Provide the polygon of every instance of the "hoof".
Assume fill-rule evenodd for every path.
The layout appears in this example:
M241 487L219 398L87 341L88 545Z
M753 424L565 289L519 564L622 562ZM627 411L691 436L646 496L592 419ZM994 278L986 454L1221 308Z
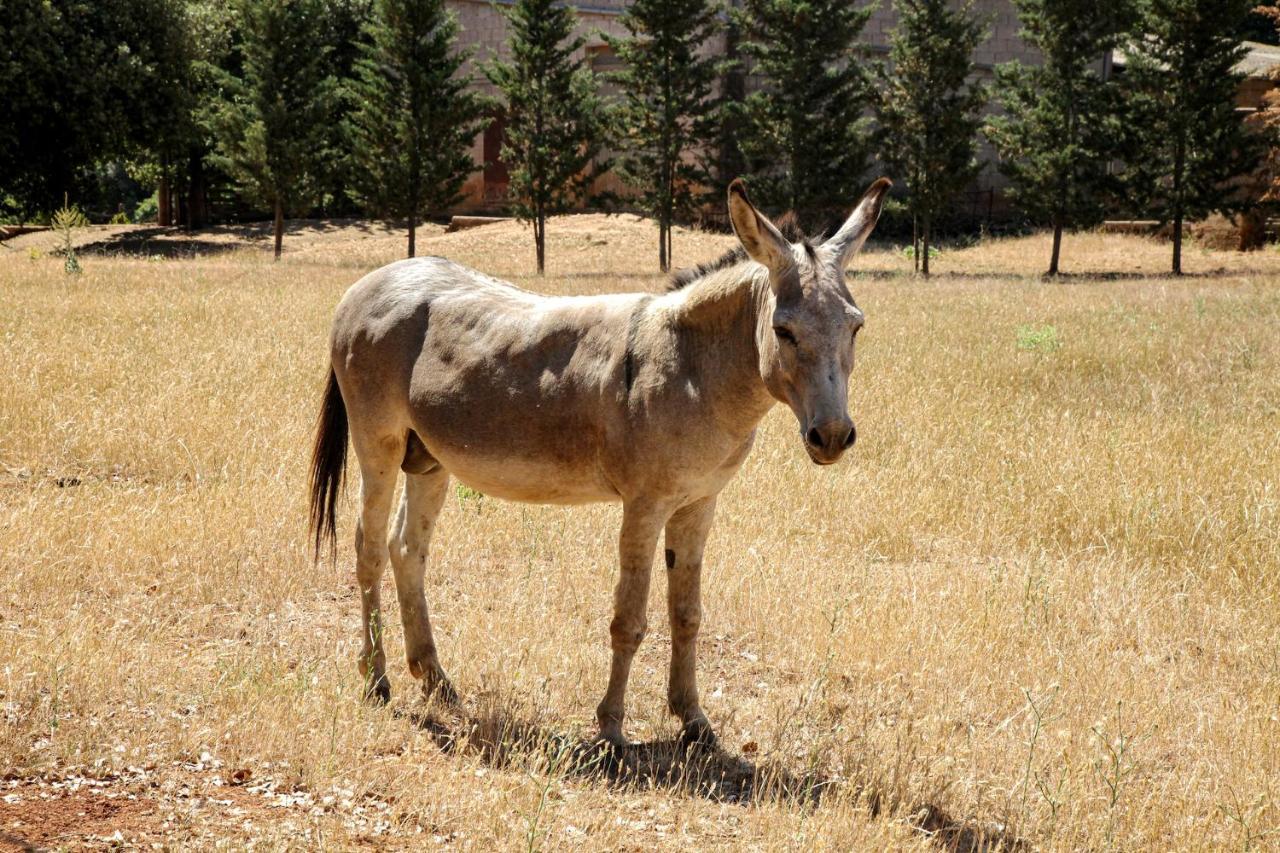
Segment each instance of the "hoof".
M624 765L624 755L628 744L624 737L599 734L590 744L586 753L583 757L583 766L588 766L596 765L600 769L608 771L616 771Z
M629 745L629 743L620 731L614 732L602 732L595 739L594 744L602 750L610 752L616 756L620 756Z
M710 723L704 718L698 718L685 724L681 730L680 743L685 750L711 750L716 748L718 742Z
M451 708L460 708L461 700L458 694L448 679L442 678L433 683L423 682L423 695L428 702L434 699Z
M366 701L376 705L384 705L390 702L391 695L391 691L389 679L383 674L371 683L366 692L365 697Z

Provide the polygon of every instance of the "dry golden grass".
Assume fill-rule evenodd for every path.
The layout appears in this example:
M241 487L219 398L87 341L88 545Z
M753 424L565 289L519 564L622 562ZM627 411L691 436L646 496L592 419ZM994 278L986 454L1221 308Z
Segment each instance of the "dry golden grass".
M645 742L621 771L576 767L567 746L589 735L605 674L617 507L543 508L454 495L443 514L427 582L443 662L468 701L469 723L422 707L403 663L397 615L387 636L394 704L378 709L359 702L358 609L351 568L352 501L345 502L339 566L311 563L305 527L304 472L325 364L326 327L341 291L364 271L399 256L401 235L336 229L292 236L278 266L262 247L175 260L84 257L85 275L67 279L57 258L27 256L38 234L0 257L0 769L0 833L65 846L112 835L147 846L410 847L433 841L471 848L911 848L1022 845L1061 850L1276 846L1280 834L1280 255L1188 252L1186 280L1140 277L1166 269L1168 246L1129 237L1071 236L1063 260L1068 271L1121 271L1130 277L1040 283L1046 238L1001 239L940 256L935 281L913 280L901 255L884 246L865 254L854 287L868 317L851 394L861 441L844 464L823 471L805 461L789 411L774 410L746 467L725 492L708 552L700 673L706 707L729 753L707 761L684 759L668 746L678 727L663 708L667 641L660 570L628 701L630 737ZM531 240L517 225L420 236L420 247L550 293L656 289L653 229L632 219L590 216L554 221L546 280L531 277ZM728 244L727 237L678 233L677 260L705 260Z

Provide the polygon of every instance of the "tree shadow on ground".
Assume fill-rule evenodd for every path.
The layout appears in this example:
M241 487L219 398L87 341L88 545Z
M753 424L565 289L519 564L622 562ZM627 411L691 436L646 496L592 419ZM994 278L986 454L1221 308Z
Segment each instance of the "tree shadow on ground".
M190 231L177 227L155 226L135 228L76 247L78 253L103 256L127 256L162 257L168 259L190 258L230 253L247 248L269 248L274 237L274 228L272 222L254 222ZM365 220L286 220L284 235L286 252L290 239L303 235L316 235L341 231L357 231L362 236L374 236L376 223Z
M676 737L629 744L621 750L612 750L593 740L585 740L529 722L496 707L478 713L405 711L400 714L429 735L442 752L452 755L477 755L488 765L497 769L527 768L532 761L549 775L620 789L660 789L704 798L714 802L747 805L772 802L802 808L815 808L837 793L863 797L873 817L885 811L881 795L813 772L794 772L776 762L755 763L720 746L686 746ZM932 803L901 809L915 828L928 835L939 849L961 853L998 850L1022 851L1030 848L1025 842L1004 832L959 819Z
M853 281L950 282L988 282L992 281L1037 283L1047 285L1090 284L1100 282L1151 281L1174 282L1246 277L1271 274L1264 270L1256 269L1231 270L1226 268L1175 275L1166 271L1093 271L1060 273L1055 276L1049 276L1042 273L980 272L947 271L931 273L927 279L910 271L888 270L856 270L848 272L847 277Z
M79 246L76 250L78 254L112 257L123 257L136 256L172 259L190 258L228 253L244 248L243 243L202 239L174 228L154 227L155 228L136 229Z

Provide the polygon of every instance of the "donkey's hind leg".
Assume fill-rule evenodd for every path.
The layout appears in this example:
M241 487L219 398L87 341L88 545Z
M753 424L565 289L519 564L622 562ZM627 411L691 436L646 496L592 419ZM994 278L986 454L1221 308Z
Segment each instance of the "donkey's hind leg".
M389 513L400 462L404 452L403 437L382 440L362 441L357 438L354 442L360 466L362 479L360 515L355 534L357 581L361 591L363 641L358 666L365 681L367 697L386 703L390 697L390 685L385 673L385 654L383 644L384 623L380 592L381 579L388 561L387 530Z
M437 465L424 473L408 473L404 492L390 544L390 553L405 636L406 654L410 670L414 677L423 679L423 692L428 697L436 694L447 703L456 704L458 699L438 660L424 592L424 575L430 542L436 521L445 500L449 478L449 473Z

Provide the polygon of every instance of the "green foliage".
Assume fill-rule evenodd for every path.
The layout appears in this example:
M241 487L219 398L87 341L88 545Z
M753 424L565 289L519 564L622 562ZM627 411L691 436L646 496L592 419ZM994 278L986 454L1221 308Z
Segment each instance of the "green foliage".
M926 253L930 259L941 256L941 251L935 246L922 244L918 252L916 245L902 247L902 254L905 258L913 260Z
M319 175L319 203L325 216L356 214L360 210L359 191L353 191L353 184L361 175L361 167L350 146L349 119L356 106L350 98L339 96L330 101L331 113L326 122L323 165ZM321 39L327 51L329 73L342 84L357 78L356 65L369 45L365 29L373 23L378 0L322 0L324 8Z
M117 0L107 3L84 0L6 0L0 12L0 117L0 201L25 218L55 208L66 192L80 195L92 178L93 163L120 157L164 131L182 94L185 11L183 0Z
M999 155L1001 170L1012 180L1011 196L1033 221L1051 224L1056 232L1049 273L1057 274L1062 229L1089 227L1102 221L1109 202L1120 194L1120 185L1108 165L1123 154L1130 130L1125 120L1123 95L1116 82L1104 80L1098 70L1101 57L1129 33L1137 18L1136 0L1013 0L1023 27L1021 35L1045 57L1042 65L1027 66L1015 61L996 68L996 94L1005 114L988 120L987 132Z
M1060 348L1061 344L1056 327L1049 325L1040 326L1032 325L1020 325L1017 329L1017 348L1022 351L1037 352L1044 354L1049 354Z
M154 192L151 196L139 203L132 213L132 220L133 224L152 223L156 221L158 214L158 197Z
M1140 157L1134 158L1128 188L1144 214L1174 224L1173 272L1181 273L1181 227L1184 220L1204 218L1214 211L1229 214L1241 209L1244 199L1228 190L1227 182L1255 169L1261 152L1257 139L1250 136L1235 109L1235 99L1242 77L1234 68L1248 51L1239 41L1239 26L1255 4L1249 0L1149 0L1140 36L1127 50L1127 75L1134 91L1134 126L1140 131Z
M74 230L88 225L88 220L80 210L76 207L64 202L63 206L54 213L51 221L51 225L58 239L57 251L64 255L64 270L69 275L82 273L82 268L78 261L74 247Z
M357 167L352 174L352 195L367 209L380 216L406 217L409 221L408 256L415 255L415 225L421 213L432 208L444 208L456 202L466 176L476 169L469 148L481 128L486 102L470 90L471 78L457 73L467 56L454 50L458 24L441 0L378 0L373 21L367 25L360 57L355 64L355 78L348 83L346 95L353 106L346 127Z
M178 167L187 157L189 148L202 138L202 131L197 122L198 89L196 64L198 47L192 36L193 28L190 5L180 0L169 0L173 13L163 37L163 48L156 60L160 73L159 87L143 127L143 134L129 152L136 158L148 158L159 167L162 174L172 179L176 176Z
M485 506L485 497L483 493L468 486L458 482L455 486L455 493L459 506L464 509L473 509L477 512L481 512Z
M914 220L919 223L924 250L911 256L923 259L923 272L928 275L932 224L981 169L976 159L976 134L981 123L980 112L987 102L986 87L969 82L974 70L972 53L984 37L984 27L974 17L972 0L953 10L947 0L894 0L899 22L890 42L891 69L881 68L882 85L876 111L881 127L879 136L881 155L891 176L906 183L907 205Z
M858 40L874 6L860 8L848 0L746 0L734 13L742 34L741 51L749 58L751 74L761 77L763 86L746 98L742 116L745 134L739 143L753 171L752 192L767 206L788 208L809 218L839 216L858 195L869 152L868 121L862 117L872 104L873 88L858 54Z
M593 73L576 56L585 39L572 36L576 18L572 9L553 0L518 0L505 12L510 30L510 61L494 61L484 65L484 73L500 92L507 121L501 156L509 170L513 212L520 220L533 223L538 273L545 269L545 218L586 198L597 171L595 162L607 139L606 116Z
M317 200L318 178L325 169L326 120L330 117L337 83L328 73L328 47L323 43L321 23L324 7L318 0L242 0L236 8L242 19L242 75L238 78L224 72L219 75L229 97L218 106L212 119L218 144L212 161L237 181L238 189L248 198L277 211L277 257L281 238L280 223L283 213L307 210Z
M704 0L634 0L620 19L631 35L627 38L606 37L625 68L612 76L624 92L616 111L623 153L616 167L621 178L637 190L636 203L657 220L659 227L659 268L666 272L671 260L671 225L677 217L690 215L703 200L702 187L711 182L707 161L717 128L714 85L722 69L707 44L720 31L717 6Z

